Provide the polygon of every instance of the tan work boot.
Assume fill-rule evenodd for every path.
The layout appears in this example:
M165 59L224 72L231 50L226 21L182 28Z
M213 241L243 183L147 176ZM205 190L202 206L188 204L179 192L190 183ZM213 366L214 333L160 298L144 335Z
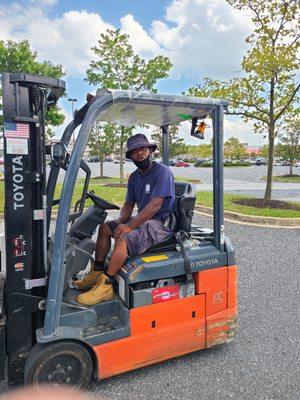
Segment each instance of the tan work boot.
M103 273L103 271L96 271L92 270L88 272L88 273L84 275L83 279L73 280L72 283L77 290L86 290L90 289L97 284L97 283L99 279Z
M98 282L92 289L85 293L78 295L75 299L77 302L83 305L94 305L103 301L110 300L114 297L114 293L111 280L103 273L102 273L98 281Z

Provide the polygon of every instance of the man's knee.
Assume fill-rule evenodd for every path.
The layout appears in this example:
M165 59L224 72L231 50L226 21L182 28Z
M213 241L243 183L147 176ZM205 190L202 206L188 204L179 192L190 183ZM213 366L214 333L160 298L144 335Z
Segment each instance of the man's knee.
M113 237L113 233L107 224L108 223L104 223L104 225L103 223L99 229L99 231L98 236L102 235L110 237Z
M124 237L119 237L117 238L113 238L115 239L114 246L117 247L121 247L126 245L126 241Z

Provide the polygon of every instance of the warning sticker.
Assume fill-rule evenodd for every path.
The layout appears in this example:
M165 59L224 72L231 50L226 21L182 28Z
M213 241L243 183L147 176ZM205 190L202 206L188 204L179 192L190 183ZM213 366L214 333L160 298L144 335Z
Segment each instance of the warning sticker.
M7 150L7 154L11 154L28 155L28 139L18 138L7 138L6 141Z
M147 263L148 262L152 262L164 260L167 260L169 257L163 254L159 254L161 255L151 256L149 256L141 258L143 261Z
M152 292L152 302L153 304L167 301L177 299L179 298L179 285L174 285L172 286L167 286L159 288L154 289Z

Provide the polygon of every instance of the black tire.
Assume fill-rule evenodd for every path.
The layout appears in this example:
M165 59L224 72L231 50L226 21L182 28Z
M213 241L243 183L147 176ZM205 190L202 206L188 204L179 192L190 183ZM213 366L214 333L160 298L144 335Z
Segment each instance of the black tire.
M44 344L36 344L31 350L25 364L24 379L25 384L31 385L38 387L46 383L56 385L68 385L73 388L80 389L86 388L90 381L93 369L93 365L91 357L88 350L80 343L68 340L63 340Z

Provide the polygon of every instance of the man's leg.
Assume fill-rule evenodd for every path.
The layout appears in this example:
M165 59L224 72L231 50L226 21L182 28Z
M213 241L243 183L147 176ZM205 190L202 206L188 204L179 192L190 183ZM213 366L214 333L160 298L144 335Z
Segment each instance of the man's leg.
M101 274L105 271L105 260L108 253L110 249L111 241L111 237L114 235L108 224L104 223L99 229L98 236L96 244L95 262L90 272L87 273L82 279L74 280L73 283L74 287L79 290L87 290L91 288L96 285L99 279Z
M124 264L128 256L127 249L126 241L122 238L123 239L116 239L115 242L114 249L107 270L107 275L113 277L115 276L120 269Z
M113 237L113 233L107 223L104 223L99 229L96 243L95 260L97 262L104 262L109 251L111 246L111 238Z
M76 297L76 301L84 305L93 305L105 300L110 300L114 297L114 293L112 283L113 283L113 279L126 260L127 256L127 247L125 239L116 239L115 244L111 259L108 267L105 273L101 274L98 280L98 282L91 290Z

